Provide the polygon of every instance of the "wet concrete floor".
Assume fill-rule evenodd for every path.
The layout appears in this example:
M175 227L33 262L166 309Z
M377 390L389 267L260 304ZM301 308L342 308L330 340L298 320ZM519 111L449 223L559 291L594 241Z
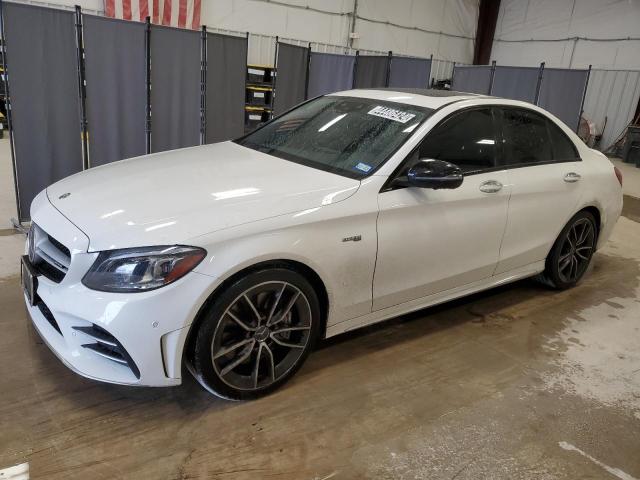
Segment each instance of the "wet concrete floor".
M27 320L17 276L0 279L0 480L4 468L18 466L35 479L265 479L483 479L640 479L640 224L622 217L608 246L596 255L591 272L577 288L557 293L528 280L412 314L324 342L292 381L277 393L255 402L230 403L208 395L187 373L183 386L165 389L119 387L86 380L67 370L39 339Z

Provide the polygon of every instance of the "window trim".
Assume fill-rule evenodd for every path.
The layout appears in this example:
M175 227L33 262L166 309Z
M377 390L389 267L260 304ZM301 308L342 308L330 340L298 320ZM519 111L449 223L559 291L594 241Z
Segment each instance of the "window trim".
M482 110L487 109L491 111L496 140L503 138L498 128L501 124L495 114L495 108L501 106L494 104L483 104L481 105L474 105L458 109L448 114L429 130L413 149L410 151L389 176L380 189L379 193L385 193L385 192L408 187L399 185L392 185L393 181L398 177L400 172L409 161L413 154L421 147L422 143L428 139L431 133L455 115L474 110ZM501 154L502 145L498 145L496 149L496 156L494 159L494 166L486 169L468 172L463 174L463 177L471 176L495 171L504 170L504 168L498 164ZM437 111L452 104L450 103L434 110L433 114L437 113Z
M500 110L498 117L499 134L501 139L499 153L499 169L504 170L509 170L519 168L524 168L542 165L569 163L577 162L583 160L580 156L579 151L575 144L562 129L552 119L541 113L526 107L511 105L495 105L496 108ZM545 123L545 128L551 148L552 156L555 156L554 144L551 138L550 122L552 123L572 146L576 156L575 158L558 160L554 159L536 162L508 164L502 162L506 162L505 147L504 124L504 118L503 114L505 110L510 110L523 111L538 117L542 119Z

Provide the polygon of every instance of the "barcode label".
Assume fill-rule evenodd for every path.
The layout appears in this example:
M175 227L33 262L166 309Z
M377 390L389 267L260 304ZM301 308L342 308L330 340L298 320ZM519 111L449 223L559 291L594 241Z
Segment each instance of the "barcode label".
M376 116L390 120L402 123L406 123L410 120L416 115L387 107L381 106L377 106L368 112L368 114Z

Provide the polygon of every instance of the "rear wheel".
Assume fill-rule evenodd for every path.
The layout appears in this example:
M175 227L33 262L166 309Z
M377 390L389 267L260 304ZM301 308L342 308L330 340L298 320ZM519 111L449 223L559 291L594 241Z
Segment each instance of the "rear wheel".
M256 398L274 390L287 381L300 367L308 355L318 335L320 324L320 311L318 298L310 283L299 273L283 268L275 268L251 273L236 282L223 292L205 312L206 316L197 334L193 356L193 365L196 377L207 389L222 397L236 400Z
M597 235L597 229L595 220L592 214L586 211L580 211L568 223L562 231L554 244L546 261L546 267L541 277L544 282L557 289L565 289L575 286L581 279L587 270L596 247Z

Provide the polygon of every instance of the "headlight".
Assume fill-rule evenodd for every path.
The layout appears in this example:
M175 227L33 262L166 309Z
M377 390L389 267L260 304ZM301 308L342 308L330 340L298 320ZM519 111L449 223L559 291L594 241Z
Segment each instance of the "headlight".
M197 247L175 246L164 246L162 247L149 247L115 250L101 252L92 266L82 279L82 283L87 287L94 290L113 292L139 292L152 290L168 284L182 277L198 265L206 255L206 250Z

